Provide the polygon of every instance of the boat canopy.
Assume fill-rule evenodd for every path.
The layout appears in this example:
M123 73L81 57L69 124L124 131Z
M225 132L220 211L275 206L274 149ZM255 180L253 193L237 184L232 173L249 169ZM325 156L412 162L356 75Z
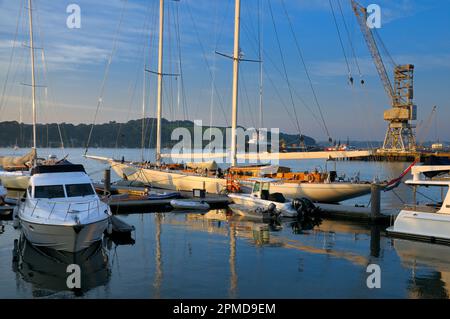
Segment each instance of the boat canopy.
M31 175L39 174L56 173L80 172L86 173L84 168L83 165L77 164L64 164L60 165L56 164L57 165L41 165L37 166L32 169Z
M29 153L23 156L8 156L0 157L0 166L7 170L16 169L28 169L31 165L32 160L36 157L36 150L32 149Z
M248 180L256 182L265 183L279 182L281 180L272 178L254 177L256 178L249 178Z
M217 170L218 168L218 166L216 162L215 161L212 161L208 162L194 162L186 163L186 166L191 169L200 169L204 170L206 169L212 171Z

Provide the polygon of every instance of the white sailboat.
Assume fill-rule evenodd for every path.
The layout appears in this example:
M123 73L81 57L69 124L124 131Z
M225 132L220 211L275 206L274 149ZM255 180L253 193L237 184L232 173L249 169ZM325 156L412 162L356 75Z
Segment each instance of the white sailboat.
M388 234L398 237L402 237L446 243L450 243L450 192L448 191L450 186L450 177L440 179L434 178L425 178L424 176L436 176L444 173L447 174L450 172L450 165L425 165L423 166L416 166L412 168L413 179L405 182L405 183L414 187L436 187L447 188L447 193L443 201L442 205L432 206L418 206L416 202L411 206L407 206L401 210L395 221L393 226L387 229Z
M25 197L21 199L14 215L18 217L24 236L34 245L70 252L78 252L88 247L95 242L101 240L104 232L109 225L111 213L108 205L102 202L97 195L90 179L82 165L75 165L65 161L54 162L53 165L39 165L35 156L32 161L33 166ZM28 0L30 37L30 46L32 81L33 129L33 150L36 150L36 111L34 63L33 27L32 0Z
M248 184L244 181L249 178L262 176L279 178L281 180L272 186L272 191L281 193L288 198L295 198L306 197L313 201L329 203L334 203L368 194L371 188L370 183L334 181L323 174L317 181L311 180L303 180L296 178L298 174L293 177L275 177L280 167L272 165L259 165L251 167L245 166L236 166L237 160L236 134L238 101L238 85L240 54L239 50L240 36L240 0L235 0L235 19L233 65L232 101L231 150L231 169L236 173L226 177L211 171L207 174L199 174L192 170L183 169L183 165L161 165L161 133L163 57L164 0L160 0L159 50L158 55L158 85L157 110L156 163L152 165L115 160L114 159L89 155L84 155L88 158L103 161L109 164L119 177L132 181L138 181L156 187L165 189L190 191L196 188L204 189L209 193L220 193L227 189L231 179ZM249 185L246 189L251 189L253 185Z

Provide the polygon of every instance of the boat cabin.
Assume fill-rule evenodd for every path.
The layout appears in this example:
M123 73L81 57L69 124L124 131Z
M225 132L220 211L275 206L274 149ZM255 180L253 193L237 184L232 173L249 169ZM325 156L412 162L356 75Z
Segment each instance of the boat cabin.
M32 173L27 191L27 197L37 199L76 198L83 198L96 196L95 190L89 177L86 173L82 165L46 165L33 168Z
M277 179L267 178L252 178L249 180L254 181L254 182L251 194L252 197L265 200L282 201L284 201L284 197L283 199L275 199L273 198L275 194L271 194L270 191L270 187L271 183L279 181Z
M407 185L411 185L414 189L414 206L416 206L417 202L415 194L416 193L415 189L418 187L432 187L430 186L438 187L447 188L447 193L443 200L442 206L438 207L437 213L450 214L450 179L448 175L450 172L450 165L423 165L419 166L413 166L411 173L413 175L413 179L405 182ZM445 177L442 175L446 175Z

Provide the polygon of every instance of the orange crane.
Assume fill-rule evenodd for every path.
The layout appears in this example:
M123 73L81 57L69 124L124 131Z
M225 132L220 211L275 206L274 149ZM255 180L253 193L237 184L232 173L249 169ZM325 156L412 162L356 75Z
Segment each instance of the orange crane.
M367 25L368 17L367 9L354 0L351 0L351 4L361 30L368 47L385 90L391 101L391 108L384 112L384 120L388 122L388 127L383 145L383 151L408 152L417 150L415 132L416 125L412 121L417 121L417 108L413 101L414 91L413 87L414 81L414 65L410 64L402 65L396 65L394 62L394 86L389 77L381 55L374 37L374 30Z

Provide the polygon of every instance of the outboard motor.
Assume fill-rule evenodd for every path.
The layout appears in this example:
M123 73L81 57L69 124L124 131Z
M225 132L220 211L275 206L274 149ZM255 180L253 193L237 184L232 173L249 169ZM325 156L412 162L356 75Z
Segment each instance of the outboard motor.
M272 203L267 207L267 212L272 216L276 216L280 213L276 211L276 205Z

